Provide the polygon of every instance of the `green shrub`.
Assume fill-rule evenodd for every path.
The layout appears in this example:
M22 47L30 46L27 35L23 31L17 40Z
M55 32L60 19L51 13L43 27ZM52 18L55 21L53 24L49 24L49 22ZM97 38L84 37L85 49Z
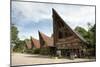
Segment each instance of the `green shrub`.
M33 49L33 53L36 54L40 54L40 49L36 48L37 49Z
M40 53L40 49L36 48L31 48L33 49L26 49L25 52L31 54L39 54Z
M41 48L40 50L40 54L45 55L51 54L50 53L50 52L49 48Z

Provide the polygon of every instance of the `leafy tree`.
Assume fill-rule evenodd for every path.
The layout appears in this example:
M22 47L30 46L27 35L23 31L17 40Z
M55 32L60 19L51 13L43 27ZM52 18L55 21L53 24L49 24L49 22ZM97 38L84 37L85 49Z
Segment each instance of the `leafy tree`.
M92 51L91 52L94 57L96 54L96 24L95 24L89 28L88 32L91 32L90 38L90 42Z
M78 26L75 28L75 32L76 31L87 40L88 43L90 44L89 47L93 47L95 44L95 24L93 27L89 22L88 25L88 31L87 31L83 28Z
M94 24L94 27L93 25L89 31L91 31L92 35L91 36L91 41L93 42L91 42L94 48L96 41L96 24Z
M83 37L87 40L88 38L88 30L87 32L84 28L77 26L75 29L76 33L77 32Z
M95 41L96 43L95 39L96 40L95 36L96 37L95 35L96 31L95 33L96 29L96 24L92 25L90 23L86 24L88 25L88 31L89 41L91 45L91 47L94 47L95 45Z
M76 27L75 30L76 31L87 40L88 44L87 46L88 48L88 54L89 52L91 56L95 56L96 54L95 55L96 48L95 50L96 45L95 42L96 44L96 39L95 35L97 34L95 34L96 28L96 24L92 25L89 23L88 24L88 30L87 32L84 28L80 27Z
M22 52L25 46L24 47L25 44L26 43L18 38L18 34L19 32L17 28L14 24L11 24L11 43L16 45L13 47L13 51L18 52ZM12 44L12 46L13 46L13 45Z
M96 31L96 24L94 24L94 26L89 30L95 33Z
M18 31L17 27L13 24L11 26L11 42L16 43L14 42L18 41Z
M19 40L16 44L15 48L14 46L14 51L17 52L23 52L23 51L25 48L25 42L21 40Z

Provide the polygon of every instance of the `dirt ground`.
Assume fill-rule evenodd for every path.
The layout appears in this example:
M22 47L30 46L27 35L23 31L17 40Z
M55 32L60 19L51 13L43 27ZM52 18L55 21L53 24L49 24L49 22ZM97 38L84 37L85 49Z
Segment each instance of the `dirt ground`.
M64 58L66 59L62 58L61 59L55 58L51 58L47 56L38 55L30 54L26 54L16 53L12 53L11 58L11 66L22 65L28 65L41 64L55 63L65 63L74 62L78 62L91 61L95 61L95 59L85 59L77 58L73 60L68 59Z

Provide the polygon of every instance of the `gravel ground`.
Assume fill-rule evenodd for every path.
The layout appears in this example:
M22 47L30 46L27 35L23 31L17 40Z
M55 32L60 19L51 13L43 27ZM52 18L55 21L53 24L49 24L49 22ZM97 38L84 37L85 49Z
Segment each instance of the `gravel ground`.
M35 54L30 55L32 54L26 54L16 53L12 53L11 60L11 66L22 65L27 65L38 64L42 64L55 63L65 63L74 62L78 62L91 61L95 61L95 59L85 59L77 58L73 60L67 59L61 58L63 59L51 58L47 56L33 55Z

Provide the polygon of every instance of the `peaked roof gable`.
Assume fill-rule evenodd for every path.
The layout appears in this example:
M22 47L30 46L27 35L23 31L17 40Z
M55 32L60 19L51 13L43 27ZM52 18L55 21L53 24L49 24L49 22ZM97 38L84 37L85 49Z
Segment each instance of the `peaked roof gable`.
M40 45L39 40L35 39L36 38L31 37L32 45L36 46L34 47L36 48L40 48Z
M58 23L61 24L62 26L65 26L66 28L67 29L72 32L72 34L76 35L82 41L86 43L87 43L86 40L80 34L76 33L74 30L71 29L71 27L67 23L65 23L65 21L62 19L57 12L55 11L55 9L52 8L53 15L52 16L53 16L53 20L54 22L53 22L54 28L56 28ZM57 19L56 18L57 18ZM56 21L55 21L56 20ZM59 21L60 21L60 22ZM56 25L56 26L55 25ZM54 32L55 32L55 31Z
M28 49L31 49L32 48L31 41L29 40L25 40L26 45Z
M47 47L48 46L53 46L53 38L48 37L48 36L41 32L39 32L39 36L42 37L42 38L45 42Z

